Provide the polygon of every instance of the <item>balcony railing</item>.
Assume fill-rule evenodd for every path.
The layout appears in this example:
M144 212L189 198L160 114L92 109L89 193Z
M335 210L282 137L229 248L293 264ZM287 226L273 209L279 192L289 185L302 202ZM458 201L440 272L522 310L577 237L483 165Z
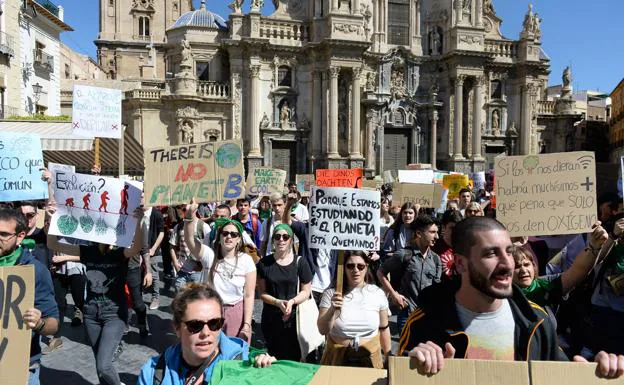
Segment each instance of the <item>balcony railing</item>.
M509 58L513 59L518 57L518 47L517 43L512 41L490 40L486 40L484 48L486 52L494 54L495 57L500 58Z
M149 42L151 38L151 36L149 35L133 35L133 39L137 41L142 41Z
M268 38L272 44L298 46L309 40L309 27L304 23L296 21L285 21L270 19L262 19L261 21L259 33L261 38Z
M35 49L33 52L34 64L47 69L52 72L54 68L54 58L53 56L46 53L41 49Z
M128 91L124 94L126 99L144 99L158 100L161 98L161 94L162 90L158 89L137 89Z
M18 116L20 115L18 107L14 107L5 105L0 105L0 119L4 119L9 117L12 116Z
M229 99L229 85L227 84L211 81L197 81L197 94L205 98L216 99Z
M539 100L537 104L537 113L540 115L552 115L555 113L556 101L540 100Z
M49 0L35 0L36 4L37 3L50 12L55 16L58 18L59 16L59 10L57 6Z
M14 56L14 41L13 36L8 34L4 32L0 32L0 53L5 54L11 57Z

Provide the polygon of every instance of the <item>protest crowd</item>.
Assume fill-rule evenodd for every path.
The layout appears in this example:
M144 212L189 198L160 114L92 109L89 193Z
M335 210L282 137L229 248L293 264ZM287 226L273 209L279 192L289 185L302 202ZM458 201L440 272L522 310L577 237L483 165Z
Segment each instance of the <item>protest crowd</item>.
M172 205L149 205L147 189L134 209L122 191L119 213L132 219L116 230L128 237L125 247L65 236L49 228L70 226L57 212L84 205L104 214L116 209L107 196L85 196L83 202L57 201L53 173L42 167L41 177L48 185L48 200L0 202L0 266L34 265L35 277L34 307L23 312L23 322L32 332L28 384L47 383L40 375L41 354L63 354L62 329L84 327L101 384L120 385L120 378L114 366L129 322L135 322L142 338L153 337L148 314L162 307L160 295L175 295L169 310L173 318L171 329L179 341L146 361L137 377L137 384L209 384L217 376L228 375L224 368L234 361L252 363L228 372L245 377L245 371L270 371L283 360L299 363L288 368L294 379L315 365L387 368L390 356L409 356L424 373L437 374L449 359L528 360L598 362L597 377L615 378L624 375L624 242L624 214L618 194L598 196L596 217L588 231L564 235L515 236L498 220L492 183L462 188L440 206L399 198L391 182L365 191L370 194L357 199L334 199L330 188L319 187L303 192L297 183L288 183L282 192L212 202L192 196L183 203ZM253 318L254 301L263 302L259 328ZM346 235L343 239L318 237L322 231ZM81 217L77 227L101 226ZM45 215L44 228L36 227L40 215ZM252 346L260 333L263 346Z

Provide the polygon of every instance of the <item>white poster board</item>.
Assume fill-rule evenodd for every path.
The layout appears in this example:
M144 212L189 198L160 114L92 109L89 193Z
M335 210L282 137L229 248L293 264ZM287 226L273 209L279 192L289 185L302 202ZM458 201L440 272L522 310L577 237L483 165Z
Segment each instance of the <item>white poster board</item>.
M132 215L134 210L140 206L142 186L139 182L122 181L121 179L64 172L57 172L54 184L54 197L57 202L57 212L53 215L50 227L50 234L124 247L130 247L133 239L136 226L136 220Z
M434 175L434 170L398 170L398 179L400 183L410 183L425 184L429 184L433 183Z
M367 190L347 188L336 188L312 186L309 228L309 246L313 248L340 250L378 250L380 242L380 192Z
M122 132L122 125L121 127L122 115L121 107L122 95L121 90L81 85L74 85L73 94L72 117L72 133L79 136L94 137L121 138Z
M0 202L47 199L48 197L48 187L46 182L41 179L42 174L40 170L44 164L40 136L35 134L14 132L0 132Z

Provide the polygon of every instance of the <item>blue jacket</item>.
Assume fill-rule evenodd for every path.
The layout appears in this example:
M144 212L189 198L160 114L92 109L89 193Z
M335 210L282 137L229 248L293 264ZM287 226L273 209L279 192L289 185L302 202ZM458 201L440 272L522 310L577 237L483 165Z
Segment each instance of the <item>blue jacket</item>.
M59 319L59 313L57 304L55 300L54 288L50 272L40 261L35 258L30 250L22 247L22 252L15 265L34 265L35 285L35 300L34 307L42 313L41 318L43 319L51 317ZM40 336L33 331L31 339L30 360L30 364L40 361L41 354L40 341Z
M222 360L227 360L236 359L240 356L244 360L248 360L249 347L248 343L239 338L227 336L221 331L219 344L220 352L217 356L204 372L204 382L208 383L211 378L213 370L217 363ZM183 385L188 371L182 366L182 358L181 345L177 344L167 348L164 353L166 365L161 385ZM142 368L136 385L152 385L153 382L154 372L158 362L159 356L155 356L148 360Z

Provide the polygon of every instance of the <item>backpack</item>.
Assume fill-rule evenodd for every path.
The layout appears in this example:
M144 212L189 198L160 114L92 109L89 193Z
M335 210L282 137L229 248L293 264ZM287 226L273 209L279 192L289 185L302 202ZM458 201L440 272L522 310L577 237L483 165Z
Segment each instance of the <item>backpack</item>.
M164 377L164 373L166 368L165 356L164 351L159 357L154 371L152 385L161 385ZM232 360L242 360L242 353L239 353L238 355L232 358ZM203 383L208 383L205 378Z

